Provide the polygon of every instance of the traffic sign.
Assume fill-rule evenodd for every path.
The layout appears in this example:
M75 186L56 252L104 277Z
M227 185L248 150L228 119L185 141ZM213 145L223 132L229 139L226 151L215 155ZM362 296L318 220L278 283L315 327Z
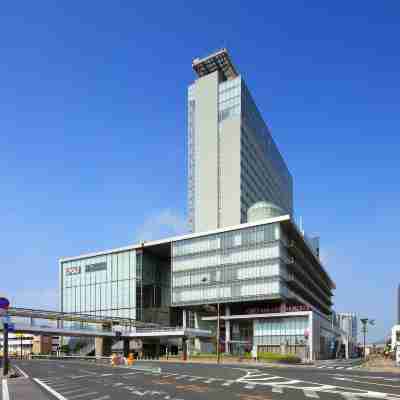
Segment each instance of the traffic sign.
M10 303L8 299L4 297L0 297L0 309L6 309L7 311L8 307L9 309Z
M11 322L10 316L8 315L4 315L2 318L3 323L6 324L10 324Z
M8 332L15 332L15 324L13 323L9 323L8 326Z

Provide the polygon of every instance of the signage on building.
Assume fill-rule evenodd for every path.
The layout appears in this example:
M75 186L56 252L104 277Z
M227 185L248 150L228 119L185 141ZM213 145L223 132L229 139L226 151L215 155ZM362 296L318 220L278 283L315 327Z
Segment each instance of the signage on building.
M260 307L254 307L246 309L245 312L247 314L268 314L272 313L293 312L310 311L311 309L309 306L305 305L301 305L297 304L293 305L286 304L286 305L273 305L268 305Z
M98 263L87 265L86 264L85 271L86 272L95 272L100 271L107 270L107 263L105 262L100 262L102 263Z
M75 267L69 267L65 268L65 274L67 275L71 275L80 274L81 270L82 269L78 266L73 266Z

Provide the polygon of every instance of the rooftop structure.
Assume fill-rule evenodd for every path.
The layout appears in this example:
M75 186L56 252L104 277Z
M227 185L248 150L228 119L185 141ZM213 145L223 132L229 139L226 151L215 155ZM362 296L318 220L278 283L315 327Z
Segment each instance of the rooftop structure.
M202 77L216 71L220 72L225 80L232 79L238 76L238 74L233 64L230 59L229 55L226 49L222 49L204 58L200 59L198 58L194 59L192 65L195 72L197 73L198 77Z

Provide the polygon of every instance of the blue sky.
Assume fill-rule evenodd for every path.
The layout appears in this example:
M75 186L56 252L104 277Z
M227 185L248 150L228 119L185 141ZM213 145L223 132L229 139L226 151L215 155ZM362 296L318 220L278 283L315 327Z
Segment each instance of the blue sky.
M395 320L395 289L400 280L397 252L399 245L400 54L398 50L400 3L391 1L371 2L327 2L311 1L264 2L248 8L245 2L138 2L124 1L102 2L33 2L3 3L0 19L0 111L0 243L1 293L9 296L16 306L57 307L57 261L59 257L107 248L184 231L186 200L186 88L194 78L190 61L223 47L228 47L234 62L246 81L294 177L296 216L302 216L308 233L321 235L323 260L337 285L335 301L337 311L353 311L376 319L376 327L370 330L371 339L381 339Z

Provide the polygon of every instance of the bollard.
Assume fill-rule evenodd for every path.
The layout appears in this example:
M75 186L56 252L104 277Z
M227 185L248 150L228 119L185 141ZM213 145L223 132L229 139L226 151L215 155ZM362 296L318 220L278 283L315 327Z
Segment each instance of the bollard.
M128 366L132 366L135 362L135 359L133 353L130 353L127 359L127 362Z
M113 354L111 358L111 364L113 367L117 365L118 359L116 354Z

